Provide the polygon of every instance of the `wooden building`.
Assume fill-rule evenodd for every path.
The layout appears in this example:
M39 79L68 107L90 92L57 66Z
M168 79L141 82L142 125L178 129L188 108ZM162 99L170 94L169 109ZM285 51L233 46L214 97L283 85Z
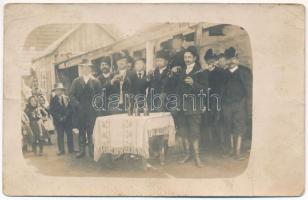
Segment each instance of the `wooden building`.
M32 60L32 66L35 70L37 74L39 82L40 87L42 88L49 94L54 84L57 79L57 74L55 70L56 63L62 62L71 58L77 55L83 54L91 50L111 44L118 40L117 34L109 30L108 27L100 24L76 24L72 25L43 25L49 29L55 26L65 27L65 34L59 35L58 33L58 38L54 38L56 34L54 34L43 32L46 28L41 28L42 30L38 33L29 36L35 39L41 41L39 47L42 47L43 49L40 54ZM46 47L47 48L43 48L46 42L44 43L47 39L53 42ZM45 38L42 38L43 33L47 34ZM75 74L76 76L79 74Z
M76 26L66 34L53 43L41 56L33 60L34 65L40 78L40 86L50 92L53 83L60 81L64 83L67 88L69 88L73 79L79 75L78 65L84 57L91 60L95 63L96 60L104 56L110 56L112 61L114 53L121 51L127 52L133 57L140 56L146 58L147 62L147 69L151 69L154 64L154 56L156 51L165 48L169 48L172 37L178 34L183 34L185 39L184 47L194 45L199 49L201 65L206 65L202 57L208 48L213 48L215 53L223 53L226 48L233 46L238 50L239 57L242 63L250 68L252 67L251 51L249 37L246 31L241 27L225 24L195 23L166 23L162 24L153 24L149 26L143 31L121 39L102 25L94 24L84 24Z
M194 23L196 24L184 23L168 23L164 24L157 24L146 30L124 39L115 42L101 48L91 50L83 54L75 56L59 62L55 62L56 71L61 80L62 81L66 82L78 76L78 64L82 59L86 58L94 61L104 56L111 56L111 60L114 53L121 51L128 52L132 57L139 56L146 58L147 62L147 69L151 69L153 66L155 52L163 48L168 48L173 36L179 34L183 34L185 39L184 47L194 45L199 49L200 55L200 61L202 65L206 65L203 59L203 56L207 49L212 48L214 49L215 53L223 53L226 48L233 46L238 50L239 57L242 63L250 68L252 67L251 51L249 37L246 31L241 27L232 25L222 24ZM73 72L75 77L71 77L72 73ZM65 77L69 74L70 77ZM71 84L67 83L68 87Z

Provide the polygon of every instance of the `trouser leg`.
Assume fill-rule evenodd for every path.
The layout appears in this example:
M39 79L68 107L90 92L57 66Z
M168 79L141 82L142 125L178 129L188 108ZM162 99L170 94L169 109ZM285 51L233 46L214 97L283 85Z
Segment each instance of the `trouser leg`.
M64 130L63 126L59 125L56 126L57 133L57 137L58 149L60 153L64 153L65 152L64 147Z
M39 145L39 155L41 156L43 152L43 141L41 138L39 141L38 147Z
M67 138L67 146L69 153L75 152L74 151L74 146L73 141L72 128L70 126L66 126L68 127L65 127L65 130Z
M77 158L80 158L84 156L85 154L85 138L86 140L85 136L86 132L85 134L85 128L79 128L79 143L80 151L77 155Z
M88 124L87 129L87 136L88 146L89 156L93 158L94 156L94 150L93 139L92 134L93 136L93 131L95 123L95 118L93 119L91 119Z
M190 136L190 143L191 143L194 154L195 163L197 167L202 167L203 165L200 158L200 148L199 144L200 138L201 118L201 115L191 115L193 116L189 116L188 120Z

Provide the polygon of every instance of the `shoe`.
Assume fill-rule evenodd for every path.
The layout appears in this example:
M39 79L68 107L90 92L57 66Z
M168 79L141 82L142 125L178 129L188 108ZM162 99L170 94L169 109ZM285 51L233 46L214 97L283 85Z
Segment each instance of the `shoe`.
M196 166L200 168L203 167L204 167L204 166L200 158L199 147L199 141L197 140L196 139L193 143L194 157Z
M182 160L178 161L179 164L183 164L186 163L191 160L191 158L190 154L189 154L185 155L185 156Z
M58 151L57 155L60 156L64 155L66 153L63 151L59 152Z
M43 152L39 152L38 156L43 156Z

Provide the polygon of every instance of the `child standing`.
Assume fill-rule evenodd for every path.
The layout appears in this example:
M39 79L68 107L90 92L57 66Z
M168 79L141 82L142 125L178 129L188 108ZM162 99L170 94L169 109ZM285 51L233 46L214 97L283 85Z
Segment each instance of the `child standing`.
M32 144L33 152L36 154L34 155L42 156L43 154L43 133L44 129L43 124L43 116L45 116L48 114L39 106L38 105L38 101L35 96L31 96L28 101L28 103L25 112L26 113L28 117L30 122L30 126L32 130L34 139ZM37 146L39 146L39 154L37 151Z

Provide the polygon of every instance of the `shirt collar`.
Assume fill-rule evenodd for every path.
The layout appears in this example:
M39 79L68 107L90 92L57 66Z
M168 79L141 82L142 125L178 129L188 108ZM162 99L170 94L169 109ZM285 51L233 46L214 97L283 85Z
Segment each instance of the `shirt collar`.
M193 69L195 65L195 63L191 63L193 64L187 65L186 72L186 74L190 73Z
M213 71L216 67L214 64L213 66L208 68L209 71Z
M87 81L94 78L92 75L93 74L89 74L87 75L83 75L83 80L84 78L85 83L89 82Z
M238 66L236 66L234 67L229 69L230 72L233 73L238 69Z
M164 68L160 69L159 70L160 74L164 73L162 72L168 67L165 66Z
M136 71L138 77L140 73L141 75L141 79L143 77L144 73L144 71L138 71L140 72Z
M111 72L110 74L110 72L106 74L104 73L102 73L103 77L106 78L110 77Z

